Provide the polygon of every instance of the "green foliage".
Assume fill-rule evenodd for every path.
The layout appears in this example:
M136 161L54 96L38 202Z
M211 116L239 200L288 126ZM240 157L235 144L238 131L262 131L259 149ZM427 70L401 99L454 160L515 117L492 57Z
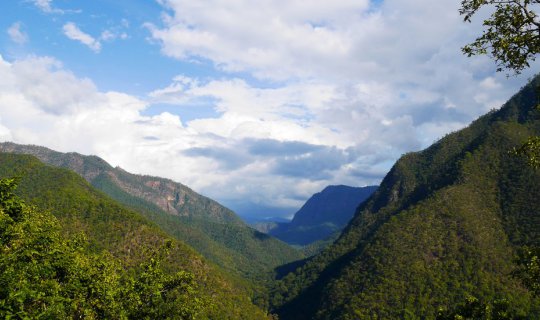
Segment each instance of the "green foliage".
M147 262L141 264L139 273L133 278L129 279L127 287L129 290L123 294L123 300L129 308L128 311L130 318L145 319L196 319L198 315L203 308L212 308L213 306L210 300L204 297L198 296L197 290L197 284L193 274L185 271L179 271L172 275L167 274L163 271L162 263L169 254L169 251L172 246L172 242L167 242L165 246L158 251L153 253Z
M229 274L228 278L237 285L246 288L256 305L264 309L268 308L268 299L267 285L273 277L273 269L289 262L302 258L302 253L276 239L248 227L244 223L210 219L206 216L180 216L169 214L154 204L141 198L128 194L112 181L108 175L100 175L92 182L95 186L113 198L145 216L174 238L181 240L193 246L197 251Z
M203 307L193 275L184 271L171 276L165 274L159 263L168 255L166 250L172 246L171 242L139 266L140 272L131 273L125 270L116 259L105 252L98 254L88 254L85 249L86 240L82 235L74 240L67 240L60 235L58 222L53 216L26 205L13 194L16 183L15 179L0 179L0 317L7 319L78 319L82 318L95 319L196 319Z
M127 193L125 189L144 188L144 193L156 195L161 192L145 187L150 182L159 182L160 187L168 184L177 188L175 183L162 178L132 175L126 172L116 172L115 174L122 182L115 182L110 175L102 174L92 181L92 184L119 202L139 212L172 236L189 244L208 259L229 272L258 283L270 280L271 271L277 266L303 258L301 253L284 243L257 231L249 227L244 223L231 211L209 199L196 194L190 190L183 196L179 195L183 192L179 190L171 204L180 214L172 214L159 207L149 198L144 198ZM127 184L131 187L123 189L119 186Z
M486 28L481 36L477 38L474 42L466 46L462 49L465 54L469 56L481 54L489 54L496 62L498 66L498 71L505 69L513 70L514 72L519 74L522 70L529 67L529 62L535 60L536 56L540 51L540 20L537 14L533 9L540 1L536 0L463 0L461 4L460 14L464 15L464 20L470 22L473 16L483 7L494 6L494 11L488 19L484 20L484 25Z
M48 235L56 234L68 245L82 234L86 235L87 240L69 250L63 247L55 252L74 252L77 259L67 259L77 263L72 270L79 270L81 276L90 274L89 279L101 279L91 287L93 292L103 291L104 296L115 301L130 300L130 304L122 307L127 317L131 314L141 313L135 306L153 304L161 309L174 308L179 311L177 319L182 316L181 307L186 306L196 311L202 305L198 317L202 319L264 319L266 314L252 304L247 290L229 277L208 263L192 249L180 241L175 240L139 214L120 205L94 189L78 175L67 170L46 166L31 156L0 153L0 177L20 176L19 187L15 193L27 202L36 206L36 213L51 212L55 217L28 219L29 224L39 230L48 229L36 224L41 221L57 220L56 225ZM102 274L124 274L113 271L119 268L126 271L130 275L110 279L99 277L99 270L111 270ZM152 279L159 288L154 291L154 296L145 293L146 283L152 283L145 279ZM110 288L123 288L132 288L129 295L123 294L121 299L116 298L122 293L106 291ZM169 255L155 254L168 241L173 241L174 246L168 249ZM2 197L10 199L14 192L10 191L2 193ZM79 301L91 301L87 295ZM156 317L156 313L149 313L148 318ZM114 307L114 303L103 303L103 305ZM141 294L137 297L135 287ZM13 182L1 182L8 185ZM79 250L83 255L76 254ZM146 272L147 276L140 278Z
M521 156L526 158L530 166L534 168L540 168L540 136L532 136L534 137L529 137L527 141L518 148L513 148L512 153L518 156Z
M332 244L339 237L340 233L341 232L336 232L329 237L325 239L314 242L306 246L302 247L302 251L306 257L310 257L315 255L320 252L325 248Z
M492 303L483 303L474 297L467 298L465 303L459 306L453 311L440 310L437 316L436 320L512 320L525 319L525 316L513 314L509 309L509 302L506 300L497 300Z
M467 298L465 303L459 305L452 310L440 309L437 316L438 320L472 319L500 320L513 319L525 319L528 317L523 314L516 314L515 310L512 310L511 304L507 299L496 300L491 303L484 303L474 297L471 296ZM540 268L539 249L532 249L525 247L520 250L517 261L518 267L513 273L535 296L540 296Z
M502 71L503 69L512 70L517 74L530 66L530 61L535 61L537 55L540 51L540 19L537 13L533 10L540 2L539 0L462 0L460 14L464 15L464 20L470 22L473 16L482 8L486 6L494 6L495 9L490 18L486 19L483 24L487 29L472 43L462 48L463 53L470 57L479 54L488 54L494 59L498 66L497 71ZM513 154L525 157L532 168L540 168L540 136L532 136L518 148L513 147Z
M513 272L533 294L540 297L540 248L533 249L526 247L520 251L519 257L517 260L518 264L518 268Z

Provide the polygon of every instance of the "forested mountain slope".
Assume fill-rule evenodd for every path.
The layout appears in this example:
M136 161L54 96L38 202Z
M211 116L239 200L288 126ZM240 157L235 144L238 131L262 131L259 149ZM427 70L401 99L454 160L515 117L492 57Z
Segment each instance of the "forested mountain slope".
M404 155L392 168L375 194L358 208L354 218L334 244L277 283L274 290L274 307L279 311L280 319L434 319L439 308L451 308L472 295L485 302L503 298L508 300L513 315L528 315L532 320L540 317L538 303L517 278L512 276L515 253L523 245L540 246L540 173L527 166L526 161L509 153L512 148L519 145L531 135L540 135L540 115L536 108L539 102L538 91L540 81L537 77L497 111L493 111L473 122L469 127L448 135L423 151Z
M340 185L336 186L329 186L320 192L315 194L307 200L305 204L298 210L290 223L279 223L276 227L269 230L269 234L288 243L298 245L307 245L319 240L323 240L342 230L347 224L353 216L357 207L373 193L377 188L376 186L358 187L354 187Z
M43 147L13 144L15 143L0 143L0 152L30 154L51 165L72 170L81 175L96 188L102 191L115 200L137 211L155 223L165 231L176 238L186 242L207 258L227 270L239 276L251 279L267 279L274 267L302 258L302 253L276 239L252 229L233 212L213 200L198 194L186 186L164 178L131 174L119 168L114 168L97 156L85 156L75 153L61 153Z
M141 262L151 258L151 252L155 252L172 238L137 212L130 210L114 201L101 192L95 189L78 175L68 170L45 165L33 156L27 155L0 153L0 178L11 177L20 177L19 185L16 192L27 204L36 206L37 210L54 214L59 223L61 235L69 240L84 234L87 254L96 254L106 251L119 260L124 268L136 268ZM194 279L202 292L202 298L213 304L205 306L200 318L255 319L265 318L265 314L250 302L250 293L247 289L232 283L225 274L210 264L190 247L180 241L173 241L174 246L164 267L170 272L186 271L194 275ZM9 294L28 294L23 292L9 292ZM45 234L42 239L48 239L49 235ZM10 238L2 238L3 243ZM24 232L33 232L33 228ZM44 232L36 228L35 232ZM30 253L33 257L37 252Z

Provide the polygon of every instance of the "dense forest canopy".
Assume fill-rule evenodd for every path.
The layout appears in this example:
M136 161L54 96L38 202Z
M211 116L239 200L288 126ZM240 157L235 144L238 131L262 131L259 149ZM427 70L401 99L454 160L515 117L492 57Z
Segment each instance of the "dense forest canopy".
M165 258L172 243L168 242L158 251L151 253L148 259L130 270L124 269L119 261L107 252L89 254L87 238L82 234L73 239L67 239L59 233L60 226L56 218L52 215L25 204L14 193L17 179L0 179L0 271L0 317L7 319L81 319L158 319L162 318L181 319L196 319L203 308L207 308L211 302L200 294L193 274L181 271L173 275L166 275L161 266L161 261Z

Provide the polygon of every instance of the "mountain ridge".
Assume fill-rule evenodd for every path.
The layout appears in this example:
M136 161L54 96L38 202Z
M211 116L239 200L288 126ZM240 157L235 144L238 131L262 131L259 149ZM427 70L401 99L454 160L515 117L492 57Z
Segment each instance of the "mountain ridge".
M248 279L266 282L275 267L302 258L303 254L282 242L247 226L235 213L211 199L196 193L184 185L165 178L132 174L120 168L114 168L98 156L86 156L76 153L61 153L39 146L20 145L10 142L0 144L0 152L31 154L48 164L73 170L94 186L117 201L138 212L152 221L169 234L189 244L206 257L226 270Z

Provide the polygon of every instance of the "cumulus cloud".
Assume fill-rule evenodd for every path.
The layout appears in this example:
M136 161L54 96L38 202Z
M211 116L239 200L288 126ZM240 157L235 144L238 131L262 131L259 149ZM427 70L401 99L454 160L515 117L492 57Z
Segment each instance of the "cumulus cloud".
M79 29L76 24L72 22L67 22L69 23L64 24L63 29L64 35L73 40L78 41L85 45L95 52L99 53L101 49L101 43L93 37Z
M276 120L291 125L287 136L273 131L271 137L347 147L356 144L368 144L367 148L389 148L415 150L437 139L441 130L426 130L434 124L443 128L455 128L457 123L463 125L504 102L532 72L519 78L505 79L504 75L494 73L495 64L486 57L466 58L459 48L481 33L481 19L465 25L458 13L459 2L451 0L432 1L426 0L405 1L399 0L375 1L316 1L307 6L300 0L283 2L269 1L263 4L246 1L225 2L216 0L197 4L187 0L161 0L165 11L161 25L147 24L152 37L161 47L163 54L181 60L209 60L219 69L226 72L246 72L264 83L264 87L258 87L247 80L237 78L193 84L193 79L176 78L169 87L157 90L150 95L157 101L182 105L196 97L206 96L215 100L215 110L228 116L237 133L258 132L257 137L269 136L269 124ZM320 130L308 140L292 133L304 134L303 130L295 130L296 125ZM215 120L200 120L192 125L210 127L217 124ZM233 128L223 126L216 134L227 135ZM265 123L249 122L245 117L266 119ZM242 131L238 125L239 121L246 125Z
M308 7L301 1L253 3L246 1L227 2L219 1L209 1L202 5L182 0L160 1L173 12L164 19L164 28L150 24L146 24L154 39L162 43L162 49L165 54L181 59L188 59L200 57L209 59L224 70L235 71L248 70L262 77L285 78L295 75L310 75L315 62L325 61L321 68L345 68L343 58L351 52L352 39L348 33L355 27L351 22L364 19L363 15L369 7L369 1L335 1L330 4L320 1L311 2Z
M41 111L52 114L59 115L69 113L74 113L80 110L84 105L96 102L97 104L100 99L94 93L96 89L93 83L88 79L79 79L70 72L63 70L60 62L48 57L34 57L20 62L16 62L12 64L11 68L16 75L15 84L27 100L35 104Z
M12 41L18 44L25 44L28 40L28 36L25 32L21 30L22 25L21 22L15 22L8 28L7 32L9 36Z
M161 24L146 24L153 41L159 45L164 55L183 61L210 61L224 76L220 79L192 79L184 75L174 78L170 85L149 93L153 103L166 103L182 107L196 107L201 104L210 105L219 116L192 120L186 124L187 128L216 139L183 155L206 161L213 173L212 183L200 185L201 190L235 201L244 195L258 203L292 204L306 192L315 191L331 183L362 185L378 183L392 164L401 154L426 147L449 132L462 128L480 115L500 105L516 91L532 73L507 80L504 74L495 74L495 64L486 57L466 58L459 49L481 32L481 20L465 25L458 13L459 3L453 0L377 1L314 1L308 6L300 0L283 2L211 1L196 3L186 0L161 0L164 12ZM287 189L288 196L271 188L292 183L298 190ZM268 184L269 176L273 184L266 189L257 184ZM224 191L228 185L236 186L233 191ZM244 72L251 77L237 76Z

